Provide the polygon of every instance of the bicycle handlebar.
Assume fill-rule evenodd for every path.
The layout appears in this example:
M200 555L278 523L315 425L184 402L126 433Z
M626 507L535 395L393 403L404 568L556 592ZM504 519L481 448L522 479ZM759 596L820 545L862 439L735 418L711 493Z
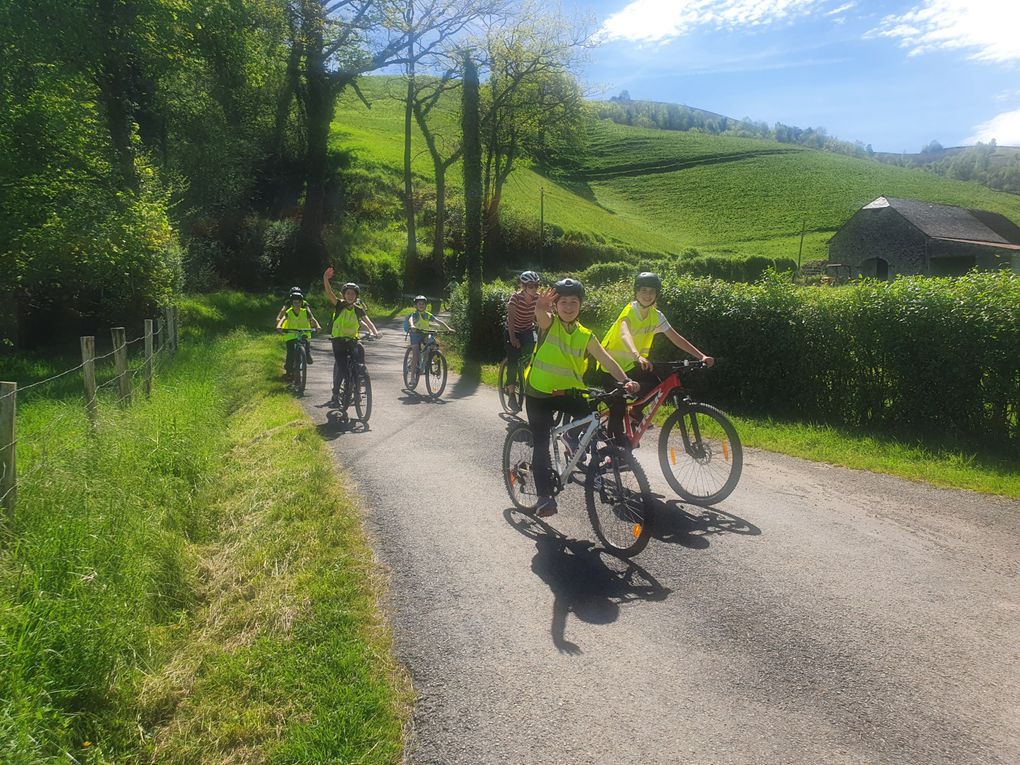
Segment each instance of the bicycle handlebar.
M670 372L681 372L709 368L707 363L703 361L687 359L688 360L665 362L658 362L653 364L653 368L667 370Z
M302 332L315 333L319 331L319 329L313 328L294 328L278 327L273 330L280 333L291 332Z

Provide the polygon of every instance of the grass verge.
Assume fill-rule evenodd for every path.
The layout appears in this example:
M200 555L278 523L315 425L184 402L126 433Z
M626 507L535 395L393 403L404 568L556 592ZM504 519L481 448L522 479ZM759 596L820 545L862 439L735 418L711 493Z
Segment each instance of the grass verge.
M202 318L186 311L187 340L175 362L160 372L154 396L123 411L104 401L98 431L92 436L76 401L35 399L19 415L19 490L17 511L0 548L0 758L11 764L184 762L391 763L399 761L407 692L390 656L389 637L376 609L377 583L355 506L336 480L326 448L296 401L272 378L279 364L278 347L242 330L217 338L201 336ZM221 302L209 326L243 324L230 300Z

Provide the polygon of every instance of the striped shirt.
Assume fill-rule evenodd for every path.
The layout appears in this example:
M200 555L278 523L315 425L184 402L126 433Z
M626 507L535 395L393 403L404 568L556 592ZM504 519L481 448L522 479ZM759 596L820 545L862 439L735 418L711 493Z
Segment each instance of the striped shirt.
M538 296L537 291L529 296L527 289L513 293L507 303L508 311L507 326L514 333L532 329L535 323L535 307ZM514 323L510 323L510 308L514 309Z

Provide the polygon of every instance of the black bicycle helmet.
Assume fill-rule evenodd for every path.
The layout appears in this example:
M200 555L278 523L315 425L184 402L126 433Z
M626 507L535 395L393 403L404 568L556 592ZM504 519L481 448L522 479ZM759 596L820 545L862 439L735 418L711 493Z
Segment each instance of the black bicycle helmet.
M298 287L294 286L296 287L292 287L289 293L289 297L291 300L296 299L305 299L302 290Z
M553 286L553 288L559 297L568 296L575 296L582 300L584 299L584 287L580 281L572 278L565 278L556 282Z
M529 270L522 272L519 278L520 283L525 284L538 284L540 281L540 277L536 272Z
M661 292L662 284L661 279L658 274L651 272L642 272L635 278L634 289L636 290L643 287L651 287L655 289L657 293Z
M348 282L343 285L341 289L341 295L349 289L353 289L356 294L360 296L360 289L357 284L352 282Z
M416 303L421 302L428 302L427 297L423 295L419 295L414 298L414 302Z

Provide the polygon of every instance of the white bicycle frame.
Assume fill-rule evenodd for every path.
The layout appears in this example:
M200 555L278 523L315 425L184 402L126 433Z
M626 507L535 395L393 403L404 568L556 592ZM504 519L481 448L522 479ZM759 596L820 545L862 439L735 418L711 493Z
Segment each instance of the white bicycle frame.
M553 446L552 453L552 465L560 480L561 485L564 485L566 477L574 471L578 463L600 426L600 418L598 412L593 412L589 415L554 428L550 432L550 442ZM583 427L587 426L580 438L577 447L574 451L570 460L563 464L560 457L560 450L555 448L556 441L560 440L564 433Z

